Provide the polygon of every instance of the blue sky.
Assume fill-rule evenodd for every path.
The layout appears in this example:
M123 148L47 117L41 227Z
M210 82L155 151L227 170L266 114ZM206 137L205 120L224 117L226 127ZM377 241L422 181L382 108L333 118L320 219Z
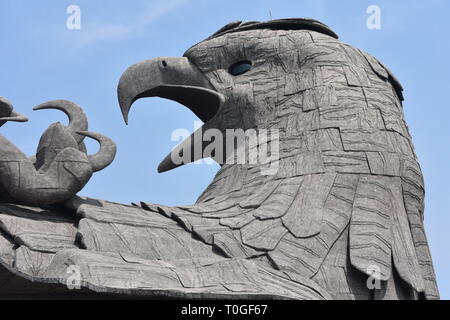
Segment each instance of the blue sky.
M450 250L446 247L450 240L450 216L448 211L450 198L450 150L448 143L450 136L450 83L448 79L450 67L448 34L450 30L450 0L411 1L401 0L344 0L340 1L300 0L289 1L259 0L254 1L166 0L101 1L97 0L42 0L38 1L2 0L0 4L0 33L2 41L0 60L0 95L12 101L16 109L30 118L28 124L12 124L2 127L2 133L29 155L34 154L41 133L53 122L67 120L57 111L32 112L32 107L45 101L62 98L74 101L84 108L89 117L91 130L106 134L117 142L118 152L115 162L105 170L96 174L81 194L119 202L143 201L172 205L193 203L201 192L210 182L218 167L214 165L189 165L161 175L156 172L157 165L176 143L170 139L173 130L179 128L193 129L196 118L190 111L174 102L161 99L141 100L134 105L128 128L123 123L117 101L116 88L121 73L133 63L157 56L181 56L187 48L208 36L227 23L236 20L266 20L270 18L303 17L315 18L327 24L340 35L341 40L369 52L388 66L400 80L405 89L404 112L412 134L425 178L426 188L426 226L442 298L450 299ZM381 9L381 30L370 30L365 26L368 15L365 11L369 5L378 5ZM81 30L66 29L67 7L74 4L81 8ZM91 153L96 151L96 143L88 143Z

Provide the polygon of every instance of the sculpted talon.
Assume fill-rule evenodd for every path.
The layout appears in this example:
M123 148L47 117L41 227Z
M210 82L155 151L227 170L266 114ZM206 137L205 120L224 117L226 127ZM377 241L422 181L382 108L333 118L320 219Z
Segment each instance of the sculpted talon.
M72 102L65 100L55 100L37 106L33 110L57 109L66 113L70 119L67 127L62 125L58 122L51 125L42 135L38 146L36 156L28 157L4 137L0 135L0 197L12 202L33 206L43 206L63 202L75 196L87 183L94 172L101 170L110 164L114 159L116 152L116 147L112 140L100 134L85 132L88 127L87 117L82 109ZM0 125L7 121L21 121L25 119L12 110L12 106L6 99L0 98ZM83 141L86 135L100 142L100 151L94 155L87 155Z
M110 165L114 159L116 154L116 146L114 142L109 138L105 136L98 133L77 131L78 134L89 137L97 141L100 145L100 149L96 154L92 155L88 155L89 162L91 165L93 172L99 171Z
M36 111L52 109L63 111L67 115L69 119L69 123L67 129L74 133L77 131L84 131L88 130L88 122L87 117L82 108L76 104L70 101L60 99L62 100L55 100L44 103L37 106L32 109ZM79 143L83 142L84 136L74 134L75 140Z

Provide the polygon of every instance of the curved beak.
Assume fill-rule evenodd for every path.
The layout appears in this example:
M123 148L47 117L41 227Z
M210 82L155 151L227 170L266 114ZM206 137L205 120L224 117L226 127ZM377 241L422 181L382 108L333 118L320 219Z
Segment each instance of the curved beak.
M224 98L221 94L216 91L202 72L192 63L185 57L161 57L144 61L136 64L128 68L123 74L120 79L118 87L118 96L120 107L125 121L128 125L128 114L133 103L140 98L149 97L158 97L170 99L178 102L184 105L194 112L202 121L206 122L212 118L216 113Z
M10 115L7 117L0 117L0 122L12 121L15 122L24 122L28 121L28 118L14 111L12 111Z

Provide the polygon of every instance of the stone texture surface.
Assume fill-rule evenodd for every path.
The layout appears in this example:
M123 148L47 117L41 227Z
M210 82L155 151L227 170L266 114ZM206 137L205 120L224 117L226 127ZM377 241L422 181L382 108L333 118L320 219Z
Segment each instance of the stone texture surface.
M110 139L100 134L87 132L88 125L86 116L80 107L67 100L54 100L38 106L33 110L52 109L59 109L67 114L70 121L67 127L57 123L52 124L42 135L38 146L36 156L29 158L12 143L0 134L0 190L2 190L1 198L28 205L41 206L63 202L70 199L86 185L94 172L101 170L110 164L114 159L116 151L116 146ZM3 99L0 104L0 126L9 121L22 121L21 116L11 117L13 113L12 106L9 102ZM87 155L83 140L86 135L100 142L100 151L94 155ZM10 116L3 117L1 113L5 114Z
M438 299L439 295L423 224L424 214L424 182L402 111L402 87L389 70L370 55L339 41L334 33L321 23L305 19L284 19L261 23L230 23L212 36L189 49L182 58L159 58L139 63L125 72L119 84L119 100L125 119L134 100L145 95L159 96L183 103L205 121L204 128L229 129L279 129L280 159L278 171L272 175L261 175L262 164L224 164L212 182L193 206L170 207L143 202L129 206L100 200L75 197L61 205L46 208L28 207L5 200L0 205L0 280L0 297L19 295L21 285L28 290L27 295L48 295L52 289L56 295L78 296L65 288L69 275L66 268L73 266L79 268L82 290L77 294L98 297L104 294L128 296L208 298L350 299ZM252 69L240 75L229 74L229 67L242 60L251 61ZM372 290L365 285L374 267L380 271L380 289ZM158 168L163 171L177 167L167 157Z
M329 295L311 280L296 276L291 281L285 272L275 270L266 264L249 260L245 257L229 259L221 254L213 252L212 247L194 238L175 222L154 211L102 201L95 201L78 199L80 204L75 215L70 209L47 210L10 204L0 204L0 249L1 263L7 271L34 282L55 283L65 287L71 278L70 267L75 265L80 273L80 285L95 292L99 296L105 293L123 296L137 296L187 298L264 298L293 299L328 299ZM3 283L0 289L0 297L13 297L16 289L12 284L21 282L13 279ZM31 286L27 286L26 296L38 298L43 294L49 294ZM68 292L58 291L56 295L64 296ZM28 236L29 241L24 241L22 236ZM85 296L95 295L86 291Z

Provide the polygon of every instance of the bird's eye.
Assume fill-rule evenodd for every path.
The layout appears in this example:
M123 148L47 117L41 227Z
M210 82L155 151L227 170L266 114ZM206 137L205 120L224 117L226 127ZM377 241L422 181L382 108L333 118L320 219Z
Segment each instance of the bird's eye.
M229 73L234 76L237 76L245 73L251 69L252 68L252 64L251 61L241 61L232 65L229 69Z

